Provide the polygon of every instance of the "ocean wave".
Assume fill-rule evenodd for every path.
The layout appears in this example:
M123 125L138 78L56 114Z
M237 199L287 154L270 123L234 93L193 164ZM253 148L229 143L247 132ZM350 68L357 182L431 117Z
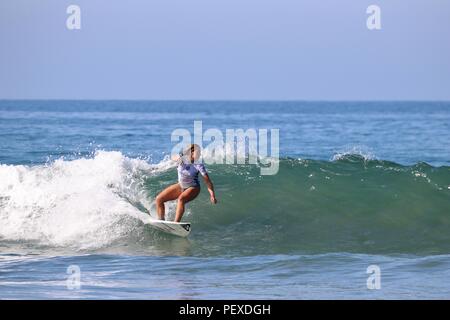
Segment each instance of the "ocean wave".
M328 161L282 158L278 175L261 177L259 167L252 165L209 165L208 169L216 187L219 203L215 207L209 203L207 192L203 191L198 199L189 204L185 219L193 223L192 242L210 252L216 250L249 254L268 254L293 252L316 253L331 252L441 254L450 253L450 167L434 167L424 163L406 166L353 153L347 153ZM175 165L167 159L155 164L139 159L131 159L119 152L97 151L94 156L69 161L61 159L43 165L29 166L0 165L0 242L12 241L85 250L112 247L118 242L140 246L157 245L158 234L143 224L148 218L147 209L154 213L153 199L163 188L176 181ZM168 208L169 217L173 216L175 204L171 203Z

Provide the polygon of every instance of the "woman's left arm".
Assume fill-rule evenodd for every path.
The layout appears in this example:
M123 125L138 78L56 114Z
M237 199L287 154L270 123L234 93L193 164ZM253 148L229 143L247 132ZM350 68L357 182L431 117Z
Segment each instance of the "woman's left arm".
M212 182L207 173L203 177L208 189L209 193L210 193L210 197L211 203L216 204L217 202L217 198L216 200L215 194L214 187Z

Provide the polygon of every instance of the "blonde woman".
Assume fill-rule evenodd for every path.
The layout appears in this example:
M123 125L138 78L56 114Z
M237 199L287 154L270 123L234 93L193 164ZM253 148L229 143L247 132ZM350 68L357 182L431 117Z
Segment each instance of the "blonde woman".
M200 184L198 178L199 173L201 174L209 191L211 203L216 204L217 202L215 195L213 183L210 179L203 163L196 163L200 156L201 152L200 146L196 144L192 144L178 156L173 157L172 160L177 161L178 165L177 169L178 175L178 183L171 185L156 196L156 206L159 220L165 220L165 202L177 199L177 204L175 222L180 222L185 210L185 204L195 199L200 192Z

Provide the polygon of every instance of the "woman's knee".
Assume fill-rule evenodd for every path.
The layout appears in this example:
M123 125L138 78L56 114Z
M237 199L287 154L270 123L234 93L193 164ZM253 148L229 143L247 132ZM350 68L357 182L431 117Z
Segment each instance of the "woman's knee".
M156 204L159 205L163 204L164 202L163 196L162 198L160 195L158 195L155 200Z
M187 197L182 195L181 194L178 198L178 202L183 203L183 204L187 202Z
M188 203L190 201L194 199L192 198L196 198L191 196L193 195L187 194L181 194L178 198L178 202L184 204Z

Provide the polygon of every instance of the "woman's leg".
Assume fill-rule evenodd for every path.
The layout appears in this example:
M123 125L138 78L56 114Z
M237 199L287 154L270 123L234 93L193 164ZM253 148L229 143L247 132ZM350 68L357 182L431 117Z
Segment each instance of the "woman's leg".
M185 204L190 201L196 198L200 192L200 187L192 187L187 189L179 195L178 200L176 211L175 223L176 222L180 222L182 217L185 210Z
M161 221L165 219L165 207L164 203L168 201L174 200L178 198L182 193L182 190L178 183L170 186L165 189L159 194L158 195L155 200L157 209L158 217Z

